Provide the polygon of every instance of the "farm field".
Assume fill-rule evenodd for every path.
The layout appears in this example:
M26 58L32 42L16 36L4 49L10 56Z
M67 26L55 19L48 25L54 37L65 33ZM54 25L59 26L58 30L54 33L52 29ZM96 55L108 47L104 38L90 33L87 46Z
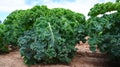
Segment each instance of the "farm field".
M3 22L0 22L0 67L120 67L120 0L116 0L115 2L111 2L97 3L90 9L89 8L88 16L79 12L76 12L69 9L61 8L49 8L48 5L36 5L31 8L23 10L24 9L16 10L14 11L9 14Z
M111 67L112 67L112 63L111 65L109 59L106 59L106 57L100 53L91 53L91 51L89 49L88 45L84 44L85 45L81 44L83 45L77 45L76 47L78 48L78 52L76 56L73 58L72 62L68 65L56 64L58 65L39 65L41 64L37 65L33 65L29 67ZM1 59L0 63L0 67L28 67L27 65L23 63L23 60L20 55L18 50L16 50L9 53L10 54L0 55L0 61Z

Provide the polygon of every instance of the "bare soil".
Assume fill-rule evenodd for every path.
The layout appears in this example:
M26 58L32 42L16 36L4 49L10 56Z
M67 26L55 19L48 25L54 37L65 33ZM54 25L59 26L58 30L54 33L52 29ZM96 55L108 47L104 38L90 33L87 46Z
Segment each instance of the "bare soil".
M110 65L108 64L109 60L109 59L106 58L105 54L101 54L98 49L97 51L96 49L96 52L94 53L89 50L89 45L85 44L81 44L83 43L81 41L79 45L78 43L76 46L77 49L78 47L77 54L73 59L72 62L68 65L56 64L58 65L41 65L41 64L30 66L31 67L111 67L107 65ZM18 50L11 52L7 54L0 55L0 67L30 67L28 66L23 63L23 60L21 56L20 55Z

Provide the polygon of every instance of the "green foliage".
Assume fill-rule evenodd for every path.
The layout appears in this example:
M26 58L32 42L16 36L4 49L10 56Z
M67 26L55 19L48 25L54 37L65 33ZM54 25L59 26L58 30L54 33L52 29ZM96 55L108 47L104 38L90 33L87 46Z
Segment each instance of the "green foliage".
M16 45L17 45L17 38L18 38L20 34L23 34L21 33L25 30L24 29L22 26L21 22L22 22L24 21L20 21L22 17L24 14L24 10L16 10L18 11L14 11L9 15L8 15L6 19L3 23L5 26L6 24L7 31L5 33L4 37L6 41L7 44Z
M116 0L116 2L120 2L120 0Z
M114 3L106 2L108 3L97 4L93 7L89 13L89 14L91 17L87 20L86 25L87 23L86 28L88 32L89 37L90 35L89 43L91 47L91 50L95 51L96 47L97 44L97 47L102 51L100 52L107 53L110 57L110 58L115 60L117 60L115 59L120 60L119 57L120 59L120 50L119 52L120 48L119 46L120 44L120 26L119 28L120 22L120 13L118 7L120 4L118 3ZM113 11L115 10L118 12L107 14L106 13L106 12ZM96 16L100 14L102 14L101 17L97 17L99 16Z
M9 14L3 23L4 24L5 24L8 30L5 32L5 37L4 35L7 44L15 45L19 44L17 42L18 37L22 34L23 34L23 32L32 28L33 27L33 23L37 20L35 19L41 16L44 16L43 9L46 13L48 9L46 6L36 6L31 9L23 10L18 10L14 11L10 14Z
M3 52L8 52L8 49L6 44L5 43L6 41L4 39L4 33L6 30L6 26L2 24L0 24L0 53Z
M42 63L46 64L47 63L68 63L70 62L72 57L73 57L75 53L75 49L74 46L70 45L67 45L63 44L64 40L63 41L61 37L61 40L59 36L59 39L57 35L57 37L55 36L54 35L55 39L56 39L54 45L52 41L52 44L50 40L49 42L50 38L50 35L48 39L46 39L48 38L44 39L44 42L41 38L37 37L41 35L36 35L35 31L34 30L30 30L30 31L25 32L25 35L24 36L19 38L19 44L21 48L20 47L20 52L21 54L24 58L24 62L27 64L32 65L30 64ZM59 42L63 42L61 43L59 45ZM58 41L58 39L60 40L62 41Z
M49 11L43 10L40 12L44 15L41 15L41 13L39 18L36 18L36 20L33 26L33 29L31 30L26 31L18 40L18 41L20 48L20 52L21 54L24 58L24 62L27 64L31 64L42 63L46 64L47 63L70 63L71 59L72 59L76 52L75 45L78 41L83 39L84 35L85 37L86 35L82 33L86 30L84 30L84 25L85 19L84 15L78 13L72 12L72 11L61 8L57 8L53 9L49 9ZM35 7L29 10L33 10L34 8L39 9Z
M94 7L89 10L91 11L87 14L90 16L93 16L94 17L100 14L105 14L103 13L114 11L118 11L119 13L120 9L120 2L112 3L113 2L109 2L100 4L99 3L94 5Z

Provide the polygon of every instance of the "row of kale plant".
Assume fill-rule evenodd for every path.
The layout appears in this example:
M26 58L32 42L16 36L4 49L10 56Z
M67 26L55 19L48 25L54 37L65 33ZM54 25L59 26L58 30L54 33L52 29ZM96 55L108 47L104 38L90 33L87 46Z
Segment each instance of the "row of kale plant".
M75 56L76 51L75 46L75 44L81 40L81 41L85 42L84 36L90 36L89 41L90 49L95 52L96 48L99 48L102 53L106 53L111 59L116 61L120 61L120 26L119 28L120 22L120 3L118 0L114 3L110 2L98 4L95 4L93 8L92 7L87 15L91 17L87 20L85 20L85 16L83 14L74 12L70 10L61 8L58 8L50 9L45 6L36 6L30 9L24 10L17 10L13 12L8 16L7 17L1 25L0 23L0 51L3 52L9 52L8 48L6 47L9 45L19 46L19 48L21 55L24 59L24 62L29 65L35 64L38 63L50 64L53 63L70 63L71 59ZM115 12L110 12L113 11Z

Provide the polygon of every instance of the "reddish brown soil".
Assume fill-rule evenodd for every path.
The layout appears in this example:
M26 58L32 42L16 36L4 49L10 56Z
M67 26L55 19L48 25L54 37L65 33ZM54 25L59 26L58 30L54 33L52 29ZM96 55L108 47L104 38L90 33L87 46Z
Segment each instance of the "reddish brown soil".
M109 67L107 65L107 63L109 60L105 58L105 55L100 53L97 49L97 52L96 53L92 53L89 49L89 46L85 44L81 44L83 45L77 45L76 48L78 48L77 54L78 55L74 57L72 61L69 65L63 65L59 64L55 65L42 65L38 64L40 65L35 65L29 67ZM23 59L21 57L19 53L19 51L12 51L14 52L10 52L9 54L0 55L0 67L28 67L30 66L28 66L23 63Z

